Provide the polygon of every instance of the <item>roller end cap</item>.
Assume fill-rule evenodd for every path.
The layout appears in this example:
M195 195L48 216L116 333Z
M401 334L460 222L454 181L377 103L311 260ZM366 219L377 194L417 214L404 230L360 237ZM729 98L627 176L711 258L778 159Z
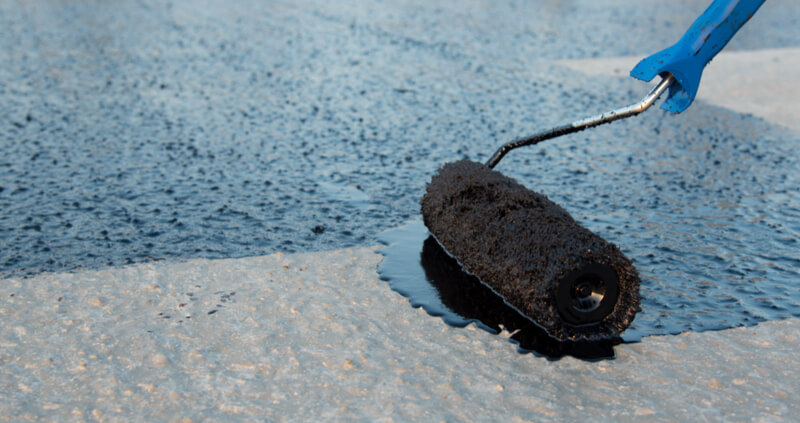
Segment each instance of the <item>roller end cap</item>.
M589 326L598 324L613 311L619 297L619 279L617 273L609 266L601 264L590 264L580 269L570 273L559 282L556 291L556 305L559 313L566 323L576 326Z

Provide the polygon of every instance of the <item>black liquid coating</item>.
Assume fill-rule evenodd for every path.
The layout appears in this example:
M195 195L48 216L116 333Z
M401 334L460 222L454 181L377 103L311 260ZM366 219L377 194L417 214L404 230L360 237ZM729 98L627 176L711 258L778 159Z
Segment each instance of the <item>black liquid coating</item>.
M512 179L475 162L460 161L444 165L433 178L421 201L424 223L446 250L460 261L463 267L497 292L510 304L541 326L553 337L560 340L596 340L617 338L630 324L640 308L639 277L631 262L616 247L577 223L565 210L542 195L529 190ZM576 275L599 267L610 268L617 277L618 296L609 313L600 320L589 324L576 324L560 311L556 299L561 283L571 283Z

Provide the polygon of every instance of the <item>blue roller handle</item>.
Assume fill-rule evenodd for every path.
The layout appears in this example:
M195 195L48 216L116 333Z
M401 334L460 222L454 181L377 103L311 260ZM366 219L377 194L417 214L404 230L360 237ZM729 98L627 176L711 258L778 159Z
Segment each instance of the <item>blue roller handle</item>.
M666 110L680 113L691 105L696 95L704 67L729 41L733 36L753 15L765 0L715 0L691 26L681 39L674 45L642 60L631 70L630 75L640 80L649 81L658 74L664 77L666 73L672 74L677 80L670 88L667 98L661 107Z

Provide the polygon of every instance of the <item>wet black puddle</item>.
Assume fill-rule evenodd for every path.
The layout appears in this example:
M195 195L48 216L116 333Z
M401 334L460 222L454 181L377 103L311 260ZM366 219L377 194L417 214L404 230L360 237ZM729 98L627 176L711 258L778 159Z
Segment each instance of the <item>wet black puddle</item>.
M388 281L392 289L408 298L413 308L422 307L429 315L441 317L447 324L456 327L463 327L473 323L480 328L494 334L499 334L505 330L512 334L508 339L517 345L519 353L536 353L552 359L568 356L590 360L614 357L614 345L620 344L623 340L615 340L599 342L561 342L551 337L541 328L507 304L502 298L472 275L463 271L457 261L446 253L435 239L430 235L422 222L418 220L381 234L379 240L387 246L380 250L385 257L379 269L381 279Z

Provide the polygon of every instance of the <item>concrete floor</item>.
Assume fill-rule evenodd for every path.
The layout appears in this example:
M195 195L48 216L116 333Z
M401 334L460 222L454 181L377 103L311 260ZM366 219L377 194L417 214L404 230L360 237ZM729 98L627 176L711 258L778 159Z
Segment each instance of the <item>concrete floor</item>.
M471 421L579 421L591 416L592 421L794 421L800 406L792 397L798 389L800 319L774 321L747 328L644 338L641 343L618 345L615 359L590 362L567 357L554 362L532 354L521 354L505 339L509 334L492 335L474 326L456 329L408 304L407 299L394 292L376 274L381 257L372 247L359 249L220 260L196 259L178 263L153 263L66 274L44 274L31 279L8 279L0 287L0 317L5 321L0 337L0 421L68 420L73 421Z
M703 8L694 2L610 1L466 2L458 7L438 2L249 2L83 3L0 1L0 167L0 270L5 277L0 284L0 421L60 420L429 421L574 421L794 421L800 323L794 316L800 263L796 254L800 222L796 155L800 134L793 117L800 109L792 70L798 62L800 7L793 1L770 0L710 67L696 104L676 118L655 111L622 126L610 126L558 145L565 158L531 151L510 158L504 172L539 185L595 229L629 249L647 281L703 285L738 280L744 284L734 298L744 311L762 310L755 321L726 320L721 327L750 326L709 332L693 321L680 336L644 336L641 343L620 345L615 359L592 362L521 355L504 339L471 327L455 329L415 308L377 277L376 235L417 216L417 201L430 174L443 162L465 156L481 158L501 140L637 99L644 85L623 76L632 57L643 57L673 42ZM719 159L732 164L713 175L724 188L753 192L736 197L722 193L712 207L696 192L675 195L670 189L684 180L667 172L694 174ZM689 307L720 308L718 297L688 296ZM650 304L641 320L656 322L669 305ZM704 160L708 137L730 141ZM590 180L580 162L588 156L599 159ZM615 156L628 157L627 164L602 172ZM687 217L702 221L704 234L682 222ZM610 207L586 186L619 201ZM643 206L650 198L663 202L655 212ZM698 257L674 253L684 247ZM668 141L677 152L658 149ZM767 284L765 292L746 290Z

